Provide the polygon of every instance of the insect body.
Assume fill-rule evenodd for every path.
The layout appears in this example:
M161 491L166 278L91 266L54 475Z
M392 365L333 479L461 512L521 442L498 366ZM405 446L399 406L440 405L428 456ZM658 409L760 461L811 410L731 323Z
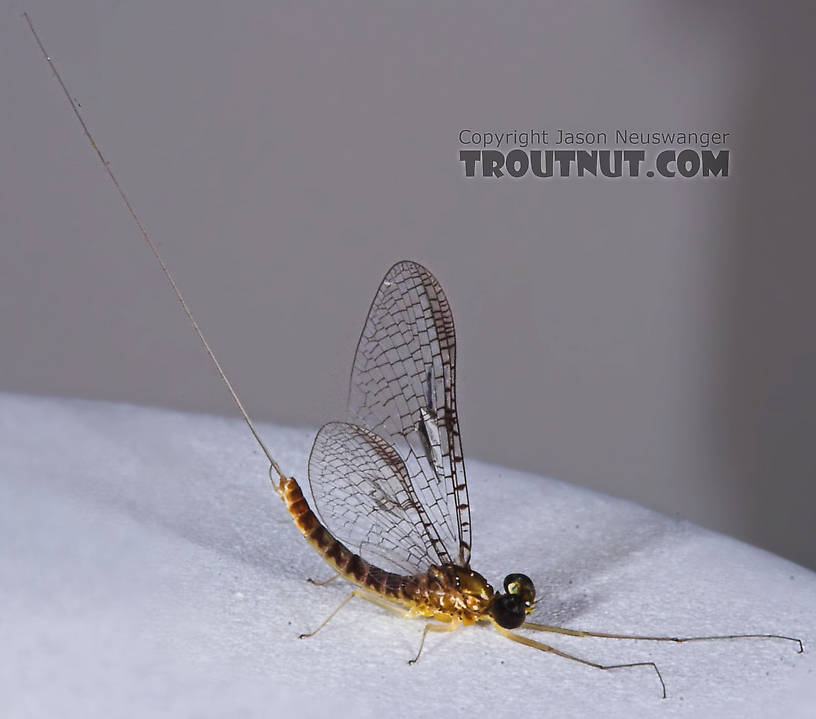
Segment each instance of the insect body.
M279 490L297 526L309 542L339 574L370 593L407 608L409 616L421 616L468 625L491 617L503 626L519 626L523 620L525 607L519 602L520 611L511 616L502 594L496 594L483 576L470 569L450 564L429 567L424 573L409 576L387 571L371 564L339 542L323 525L308 505L296 480L290 478L281 482ZM530 600L526 606L533 606Z
M454 325L449 303L438 281L426 269L413 262L399 262L391 268L376 293L357 346L349 387L350 421L325 424L317 434L309 460L309 482L317 512L310 508L296 479L286 476L269 451L220 365L161 256L92 135L26 12L22 14L101 164L123 200L246 423L270 463L270 478L300 531L334 569L356 587L316 632L352 597L361 597L400 615L427 618L416 661L429 631L451 631L462 625L488 621L507 639L602 670L647 666L656 672L666 697L665 683L654 662L602 665L562 651L524 635L509 630L519 628L566 635L673 642L757 638L793 641L803 651L801 639L777 635L759 634L688 637L626 635L570 629L525 621L535 605L534 583L524 574L508 574L503 583L504 592L495 592L483 576L470 569L471 543L470 507L456 406L456 350Z
M772 635L731 635L720 637L656 637L587 632L524 621L535 605L535 587L527 575L516 573L506 576L502 592L495 592L484 577L470 568L470 516L465 468L458 425L455 388L456 354L454 323L449 304L438 281L427 269L413 262L398 262L388 271L374 298L356 349L349 389L349 411L355 422L331 422L319 429L309 460L309 481L318 514L311 510L296 480L282 476L276 488L302 533L339 575L358 586L312 634L322 628L350 598L359 597L407 617L426 617L439 622L426 624L414 663L419 657L428 631L453 631L459 626L489 621L507 638L602 670L646 666L656 671L665 697L665 682L653 661L601 666L509 630L520 628L570 635L680 642L733 638L774 638L800 640Z
M310 509L296 480L283 477L277 488L300 531L338 573L362 589L360 596L377 598L405 608L406 615L430 617L455 626L489 620L506 629L519 627L533 607L535 593L531 579L517 573L505 579L505 593L496 593L484 577L469 568L470 509L455 406L455 343L453 319L443 289L427 269L413 262L399 262L389 270L374 299L356 351L349 392L350 413L362 424L335 422L324 425L318 433L309 459L309 481L321 519ZM438 408L434 398L440 396L446 399Z

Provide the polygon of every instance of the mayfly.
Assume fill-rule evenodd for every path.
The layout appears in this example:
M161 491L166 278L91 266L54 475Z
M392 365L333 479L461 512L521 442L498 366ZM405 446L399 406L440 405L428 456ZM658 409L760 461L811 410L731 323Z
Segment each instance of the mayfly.
M26 12L22 14L85 134L143 236L248 427L270 463L269 478L301 533L335 571L355 587L315 631L300 637L314 636L351 598L360 597L402 616L427 618L413 663L419 659L428 632L450 632L465 624L490 623L507 639L601 670L645 667L654 671L666 696L665 683L656 663L646 661L604 665L565 652L512 630L524 629L565 635L682 643L736 638L777 639L794 642L803 651L801 639L773 634L754 634L684 637L627 635L571 629L526 621L535 608L536 594L532 580L521 572L506 575L502 591L496 591L481 574L470 568L471 546L470 509L456 403L456 343L451 307L437 279L423 266L406 260L392 266L377 290L356 349L349 387L350 422L330 422L319 429L308 461L308 479L316 510L311 509L298 482L284 473L264 443L200 329L176 283L92 135Z

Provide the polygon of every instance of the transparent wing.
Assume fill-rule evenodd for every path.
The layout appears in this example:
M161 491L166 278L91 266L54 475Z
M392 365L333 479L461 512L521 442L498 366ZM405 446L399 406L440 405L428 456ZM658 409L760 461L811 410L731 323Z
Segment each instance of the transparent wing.
M369 430L351 423L333 422L323 426L316 437L309 460L309 480L316 507L322 521L338 539L369 561L385 569L403 574L413 574L424 570L432 564L447 563L451 561L436 527L417 496L405 464L397 452L385 440Z
M453 563L465 566L469 563L471 544L470 512L455 397L456 352L454 322L448 301L438 281L427 269L415 263L404 261L396 264L388 271L373 300L355 354L349 389L349 410L354 421L383 438L402 459L413 493L436 529L444 551Z

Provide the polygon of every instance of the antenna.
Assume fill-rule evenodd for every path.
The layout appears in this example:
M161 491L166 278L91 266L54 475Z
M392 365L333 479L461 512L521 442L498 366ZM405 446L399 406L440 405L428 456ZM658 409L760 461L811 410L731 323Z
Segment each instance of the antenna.
M153 242L105 157L93 137L76 103L69 92L52 58L46 50L37 32L27 11L22 13L37 44L60 86L84 133L98 157L104 169L121 197L137 227L159 264L163 273L171 287L183 310L193 327L205 350L255 439L270 463L270 480L274 469L282 483L286 478L278 464L261 438L249 415L206 339L157 247Z

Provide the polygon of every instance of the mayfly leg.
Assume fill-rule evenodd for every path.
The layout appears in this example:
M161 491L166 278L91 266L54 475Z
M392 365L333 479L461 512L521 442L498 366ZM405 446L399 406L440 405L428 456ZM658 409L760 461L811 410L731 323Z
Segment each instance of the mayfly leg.
M637 662L609 665L605 665L587 660L577 656L564 652L544 643L531 639L527 637L515 634L497 625L496 629L504 636L511 640L540 650L546 652L595 668L603 670L618 669L640 667L651 667L656 673L662 688L662 695L664 699L667 698L666 687L660 671L654 662Z
M312 637L322 629L353 597L357 595L357 589L348 594L344 599L314 631L306 633L299 634L300 639Z
M743 639L776 639L798 643L798 653L803 653L804 649L802 640L798 638L772 634L743 634L679 637L635 635L620 634L571 629L529 622L525 622L521 627L534 630L580 637L593 637L619 639L653 641L661 641L679 643L699 641Z
M428 632L446 633L456 631L461 624L457 621L453 621L442 624L433 622L429 622L425 624L422 635L419 648L415 657L408 661L409 666L415 664L419 659L423 649L426 637Z
M360 589L355 589L346 596L341 602L314 631L298 635L300 639L312 637L327 625L354 596L365 600L401 618L409 618L415 616L411 610L398 606L387 600ZM407 661L410 666L418 661L423 650L426 637L428 632L445 633L456 631L460 625L460 621L453 621L443 623L429 622L424 625L418 650L414 658Z
M309 577L307 579L308 582L316 586L325 586L327 585L339 577L342 574L338 571L327 579L319 581Z
M314 631L298 635L300 639L312 637L328 624L335 616L352 598L357 597L370 602L390 612L395 615L403 618L412 616L411 611L395 605L387 600L369 593L362 589L355 589L346 596L342 601Z

